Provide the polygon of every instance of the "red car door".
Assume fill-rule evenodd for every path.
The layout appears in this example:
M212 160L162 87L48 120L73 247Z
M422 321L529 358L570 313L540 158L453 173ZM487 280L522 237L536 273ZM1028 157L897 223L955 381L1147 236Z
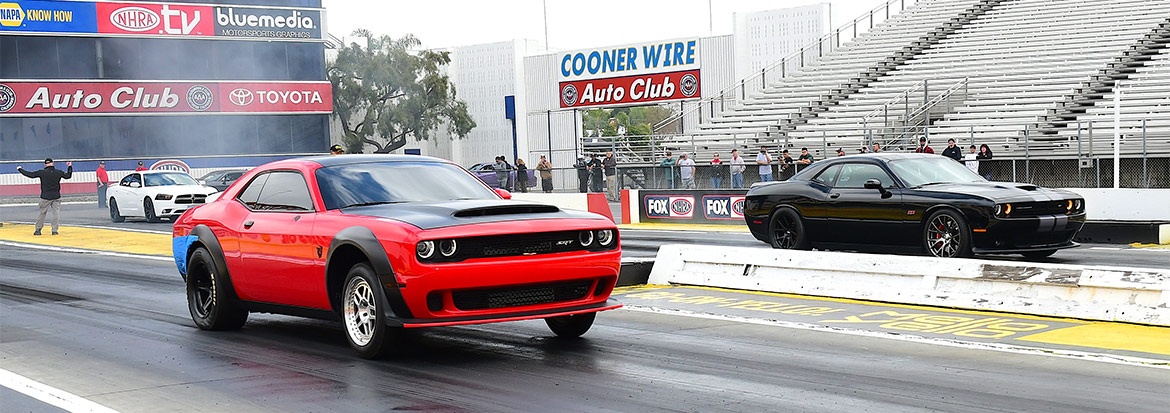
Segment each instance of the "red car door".
M237 268L232 270L233 282L241 298L246 300L305 307L328 308L324 282L324 268L318 265L317 246L312 237L316 211L305 180L301 172L280 170L265 173L257 177L241 194L240 200L249 211L235 229L239 235L239 255ZM263 185L258 192L252 190L252 185Z

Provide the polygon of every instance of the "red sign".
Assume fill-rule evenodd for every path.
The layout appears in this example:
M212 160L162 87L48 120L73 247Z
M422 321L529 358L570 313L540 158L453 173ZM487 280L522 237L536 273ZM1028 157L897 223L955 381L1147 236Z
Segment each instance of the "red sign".
M100 2L96 4L98 33L110 34L194 36L215 36L215 17L213 7L206 6L148 3L108 3Z
M628 104L697 98L701 97L700 80L700 70L683 71L601 79L561 82L559 85L561 101L561 108Z
M0 116L39 114L178 114L182 113L195 114L232 112L259 113L329 113L333 110L330 82L0 82Z

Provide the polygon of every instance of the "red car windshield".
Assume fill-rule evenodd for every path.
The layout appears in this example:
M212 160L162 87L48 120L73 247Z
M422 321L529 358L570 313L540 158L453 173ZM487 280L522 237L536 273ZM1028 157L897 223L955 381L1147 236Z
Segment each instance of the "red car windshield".
M316 178L326 209L336 209L354 206L411 202L436 202L472 199L500 199L495 193L475 177L456 165L432 162L383 162L371 163L347 164L322 168L316 171Z

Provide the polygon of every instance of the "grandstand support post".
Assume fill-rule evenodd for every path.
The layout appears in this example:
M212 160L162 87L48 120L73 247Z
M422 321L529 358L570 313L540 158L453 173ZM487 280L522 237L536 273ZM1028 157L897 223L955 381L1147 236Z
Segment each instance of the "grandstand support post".
M685 133L685 102L680 100L680 103L679 132L680 134Z
M1012 180L1013 182L1017 182L1016 163L1016 159L1012 159L1011 161L1012 175Z
M1089 156L1094 156L1094 150L1093 139L1094 135L1093 120L1089 119L1088 122L1088 130Z
M975 144L975 142L973 132L973 125L971 126L969 126L969 138L972 146L976 145Z
M741 102L746 99L746 90L744 82L744 80L741 80L741 86L740 84L741 92Z
M1030 165L1029 140L1029 130L1027 125L1025 125L1024 135L1025 161L1025 177L1027 182L1031 184Z
M827 158L827 140L826 131L822 130L822 148L821 155L822 159Z
M1078 175L1078 186L1083 185L1082 171L1083 167L1080 167L1080 162L1083 156L1083 153L1081 139L1082 128L1081 126L1081 122L1078 118L1077 125L1077 155L1078 169L1077 167Z
M1114 134L1113 151L1114 155L1113 168L1113 188L1116 189L1120 188L1120 123L1121 119L1120 110L1120 104L1121 94L1120 81L1117 81L1115 86L1116 90L1114 94Z
M1147 120L1143 118L1142 123L1142 164L1143 188L1149 188L1149 179L1147 169L1148 158L1147 149Z
M548 150L548 160L552 163L553 157L552 150L553 152L552 135L551 114L551 110L547 111L546 110L547 129L548 145L549 143Z

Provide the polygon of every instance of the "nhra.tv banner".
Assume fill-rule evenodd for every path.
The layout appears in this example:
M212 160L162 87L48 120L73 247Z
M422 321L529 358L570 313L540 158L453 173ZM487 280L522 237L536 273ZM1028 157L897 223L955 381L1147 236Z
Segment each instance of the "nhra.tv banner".
M296 8L273 8L253 6L217 5L178 3L135 3L68 1L0 1L0 34L47 34L93 36L218 38L225 39L304 40L323 40L323 13L321 9Z
M560 108L570 108L596 106L623 105L697 98L701 97L701 83L700 70L695 70L587 80L561 82L559 86L561 101Z
M150 115L237 113L332 113L331 86L329 82L52 82L7 81L0 80L0 116L41 116L65 114L84 115Z

